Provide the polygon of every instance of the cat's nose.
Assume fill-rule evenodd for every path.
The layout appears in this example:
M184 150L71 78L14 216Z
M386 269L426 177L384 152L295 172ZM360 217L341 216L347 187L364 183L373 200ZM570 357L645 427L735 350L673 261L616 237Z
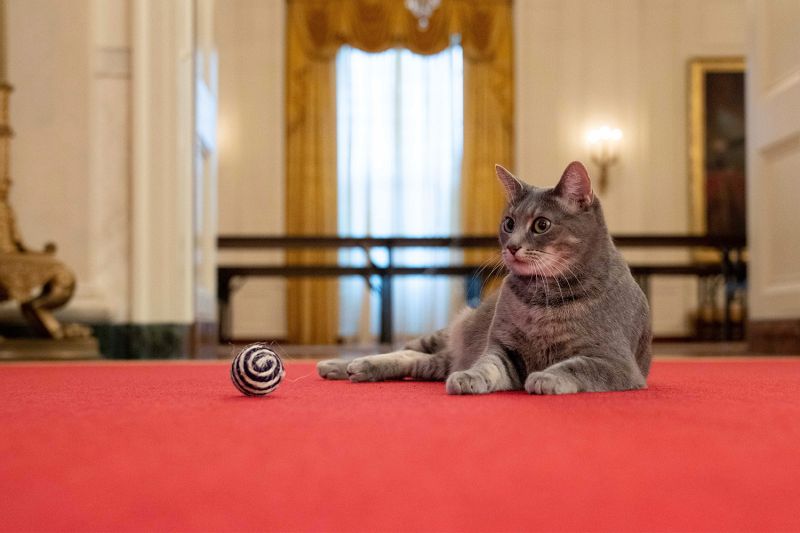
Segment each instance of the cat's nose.
M521 248L518 246L509 244L509 245L506 246L507 250L511 253L512 256L516 254L516 252Z

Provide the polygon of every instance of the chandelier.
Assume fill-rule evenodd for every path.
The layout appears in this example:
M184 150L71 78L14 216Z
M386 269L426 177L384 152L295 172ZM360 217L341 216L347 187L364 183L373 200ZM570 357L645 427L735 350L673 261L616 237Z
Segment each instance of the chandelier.
M435 10L440 6L442 0L405 0L405 7L417 18L419 27L423 32L428 27L430 18Z

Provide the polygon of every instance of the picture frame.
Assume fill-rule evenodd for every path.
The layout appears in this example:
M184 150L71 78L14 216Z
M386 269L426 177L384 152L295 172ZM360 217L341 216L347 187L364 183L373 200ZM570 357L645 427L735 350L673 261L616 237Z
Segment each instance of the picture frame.
M744 92L745 58L738 57L707 57L690 59L688 66L689 183L690 193L691 232L695 234L717 236L744 236L746 229L745 216L745 125Z

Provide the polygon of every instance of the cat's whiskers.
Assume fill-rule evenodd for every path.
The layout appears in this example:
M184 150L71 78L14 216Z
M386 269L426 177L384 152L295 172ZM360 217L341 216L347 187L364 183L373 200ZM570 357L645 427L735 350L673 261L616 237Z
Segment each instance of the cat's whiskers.
M529 277L528 283L526 287L526 293L529 293L532 284L534 285L534 289L538 284L538 280L539 278L538 273L535 269L535 266L532 265L533 270L534 274L533 275ZM547 303L546 299L545 302Z
M563 279L569 286L569 294L574 296L575 292L565 271L566 270L577 280L583 292L588 298L591 294L582 283L579 274L575 272L567 261L556 254L537 249L527 249L522 251L521 258L515 254L514 258L530 266L533 271L532 275L528 275L528 283L525 291L530 291L532 284L542 284L545 300L545 307L549 307L549 295L548 286L551 278L556 284L562 304L566 303L559 277ZM576 270L583 274L581 267L575 265ZM538 254L548 255L547 261Z
M579 283L585 295L589 297L593 294L597 294L601 291L595 288L592 294L585 287L580 278L579 274L584 274L585 272L583 268L577 265L572 265L568 262L555 254L549 253L542 250L536 250L539 252L547 255L552 257L559 264L565 267ZM579 272L577 273L573 270L572 266L574 266Z
M556 271L558 275L554 277L558 285L558 276L561 276L567 283L570 287L570 295L573 299L573 303L575 300L575 293L572 288L567 277L564 275L563 270L558 269L557 265L553 265L552 268ZM566 305L562 295L562 303L564 304L560 311L564 312L568 316L577 316L578 314L576 309L574 305Z
M533 269L533 273L527 275L528 279L528 284L526 287L526 292L529 291L532 284L536 284L538 285L540 281L543 285L546 284L546 277L544 276L544 272L539 272L536 268L536 266L531 259L532 259L532 255L528 250L523 250L522 257L520 261L528 265ZM516 255L513 257L517 258Z
M533 257L533 259L529 264L531 264L537 273L537 277L540 277L542 281L542 285L544 290L545 296L545 307L549 307L549 296L547 288L547 282L546 277L543 270L540 270L538 263L537 258ZM541 272L541 275L538 274Z
M587 290L580 278L572 269L568 263L564 262L561 265L569 271L573 278L577 280L580 287L586 297L590 297L593 295L599 294L601 291L598 289L593 287L591 291ZM569 279L565 276L564 276L565 280ZM563 276L563 270L562 273Z
M575 294L574 290L571 286L569 279L564 273L563 269L558 269L559 264L558 263L553 267L557 269L557 274L561 276L567 284L569 288L569 293L574 299L574 294ZM561 259L557 257L556 257L556 259ZM563 300L563 294L562 296L562 302ZM563 266L567 266L569 265L565 265Z
M476 273L476 276L480 276L485 270L491 266L493 271L496 267L498 263L502 263L502 254L493 255L481 263L480 267Z
M485 278L487 282L500 270L505 267L505 263L502 256L494 258L495 262L494 265L487 276Z
M551 266L545 264L541 258L537 257L536 250L524 250L522 253L522 261L530 266L534 270L534 274L529 277L528 285L526 287L526 292L530 290L531 285L535 282L540 283L545 294L545 306L549 307L549 293L548 291L549 279L553 279L556 283L562 303L562 305L565 301L562 288L556 276L551 275Z
M488 268L490 273L485 277L487 278L491 276L497 267L498 262L498 257L493 257L483 262L481 266L476 273L476 277L482 277Z
M483 262L475 275L482 280L481 291L482 291L486 284L495 274L499 270L504 267L505 264L502 257L502 253L494 255ZM484 276L482 275L488 267L492 267L488 274Z
M531 258L532 262L534 262L540 267L543 274L551 274L554 267L554 265L547 265L543 259L536 254L537 250L533 250L528 254L525 255ZM562 289L558 280L558 274L562 274L560 271L556 270L557 275L553 276L551 275L546 277L552 278L555 281L563 304L565 301ZM547 283L546 278L542 282Z
M560 269L556 269L557 273L564 277L565 281L569 281L567 277L564 274L564 268L568 269L572 275L576 280L580 282L580 278L578 273L574 272L571 267L569 262L565 259L555 254L549 253L541 250L537 250L537 252L549 256L549 260L554 262L556 264L550 265L554 268L559 266L564 267ZM576 268L582 273L584 273L582 269L576 265Z
M555 276L554 279L557 285L562 302L562 306L565 302L564 297L562 290L562 289L558 280L558 276Z
M591 290L587 290L583 282L576 272L575 273L572 267L568 262L563 265L569 270L573 277L577 280L586 296L589 297L593 295L597 295L603 292L601 288L592 286ZM580 274L585 274L584 270L576 265L572 265L578 269Z
M526 286L525 292L528 293L530 290L531 285L537 282L538 277L534 270L534 274L527 276L528 278L528 282Z

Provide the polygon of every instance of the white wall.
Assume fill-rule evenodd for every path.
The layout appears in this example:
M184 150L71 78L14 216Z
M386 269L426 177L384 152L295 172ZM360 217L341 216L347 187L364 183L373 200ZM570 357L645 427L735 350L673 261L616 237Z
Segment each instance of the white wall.
M612 233L648 232L681 233L689 231L689 188L687 178L687 61L696 56L744 55L744 0L721 0L698 2L694 0L522 0L515 3L517 169L523 177L546 184L556 181L566 162L576 158L589 159L583 136L587 128L606 122L618 125L624 133L620 163L611 169L610 186L602 198Z
M215 27L219 51L219 230L221 234L284 234L284 76L285 54L284 45L285 7L283 1L265 2L258 0L228 0L217 3ZM248 281L236 292L233 303L234 335L240 338L279 338L285 336L285 283L281 280L252 279ZM282 257L277 253L222 252L218 260L223 264L240 260L250 262L276 262Z
M611 233L665 233L682 234L690 232L687 131L687 63L692 57L744 55L745 21L744 0L596 0L522 0L515 2L516 102L516 166L520 176L534 183L548 185L555 183L566 163L573 159L590 160L584 138L586 129L606 123L620 127L624 133L619 164L611 168L608 188L601 198ZM694 306L696 290L694 282L673 278L653 279L654 329L659 334L681 334L687 331L686 312ZM647 260L672 261L686 259L678 254L648 252ZM643 252L625 252L632 262L643 260Z
M129 297L128 272L129 218L129 131L130 49L126 0L91 0L64 2L56 0L7 0L8 81L16 88L11 99L11 124L16 133L11 145L12 201L24 240L30 247L41 248L45 242L54 241L58 246L58 257L76 272L79 281L77 293L69 307L68 315L85 320L126 320Z

